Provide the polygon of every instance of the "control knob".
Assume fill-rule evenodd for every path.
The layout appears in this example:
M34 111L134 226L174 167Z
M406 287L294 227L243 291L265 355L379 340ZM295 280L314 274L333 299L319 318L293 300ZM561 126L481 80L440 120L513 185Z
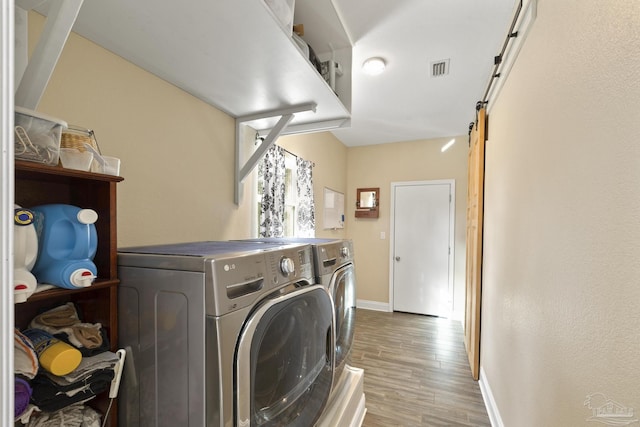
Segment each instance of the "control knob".
M348 247L344 246L340 248L340 253L343 258L348 258L349 254L349 250Z
M287 276L295 272L295 266L294 261L290 258L286 257L282 257L280 261L280 269L283 275Z

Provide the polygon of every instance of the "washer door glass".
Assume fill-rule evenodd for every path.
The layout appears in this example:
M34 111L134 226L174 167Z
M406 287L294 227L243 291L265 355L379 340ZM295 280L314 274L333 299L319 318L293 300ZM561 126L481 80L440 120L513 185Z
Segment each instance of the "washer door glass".
M339 374L348 361L353 340L356 312L356 297L355 292L356 286L355 277L355 273L353 264L348 264L335 272L330 285L330 291L333 295L335 307L336 351L336 373Z
M286 425L307 427L313 425L324 409L331 389L333 375L334 351L333 313L331 300L325 288L317 285L298 288L291 292L266 301L253 313L242 333L238 351L238 362L236 374L238 387L237 405L238 426L276 426Z

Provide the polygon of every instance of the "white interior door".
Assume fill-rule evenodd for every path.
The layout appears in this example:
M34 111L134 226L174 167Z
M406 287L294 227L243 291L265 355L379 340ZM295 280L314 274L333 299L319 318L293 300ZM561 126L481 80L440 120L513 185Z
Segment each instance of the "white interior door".
M393 185L393 223L392 250L393 310L421 314L448 317L452 309L453 261L454 181L434 181L415 183L401 183Z

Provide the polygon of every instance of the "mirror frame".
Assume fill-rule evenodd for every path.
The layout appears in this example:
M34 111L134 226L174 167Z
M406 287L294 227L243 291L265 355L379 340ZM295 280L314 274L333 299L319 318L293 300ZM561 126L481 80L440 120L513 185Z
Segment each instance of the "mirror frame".
M378 218L379 214L380 194L379 188L357 188L356 206L355 217L358 218ZM360 207L361 193L371 193L372 191L374 194L374 207Z

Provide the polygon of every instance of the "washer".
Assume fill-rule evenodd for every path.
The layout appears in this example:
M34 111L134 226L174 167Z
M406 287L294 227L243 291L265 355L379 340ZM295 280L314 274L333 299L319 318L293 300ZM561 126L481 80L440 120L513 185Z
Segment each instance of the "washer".
M261 244L242 242L194 242L120 249L118 256L120 284L119 299L119 342L128 352L119 405L120 426L265 426L286 425L307 427L315 424L324 411L331 392L335 361L335 338L332 300L326 287L315 283L311 246L303 244Z
M310 238L258 238L249 241L271 244L309 244L313 247L314 269L314 276L317 283L327 288L332 297L334 308L336 334L335 349L336 347L334 384L328 410L319 424L328 426L337 425L360 425L365 413L365 399L363 391L363 370L351 367L351 351L355 326L356 312L356 283L353 245L351 240L342 239Z

